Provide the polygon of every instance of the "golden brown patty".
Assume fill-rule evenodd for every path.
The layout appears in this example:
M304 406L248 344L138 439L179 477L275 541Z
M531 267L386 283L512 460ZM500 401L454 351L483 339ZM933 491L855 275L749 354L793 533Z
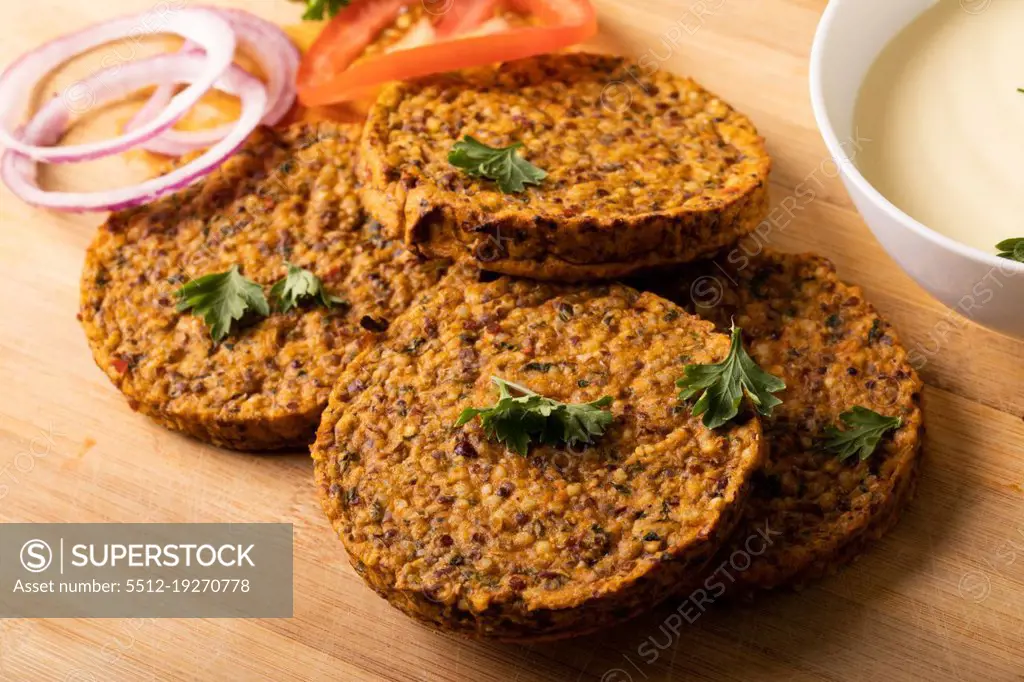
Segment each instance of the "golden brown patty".
M686 362L717 362L728 352L728 338L663 299L619 285L589 288L561 287L503 277L491 282L478 281L478 273L459 268L423 296L393 324L385 340L351 362L335 388L312 450L322 504L358 572L394 606L427 623L473 635L512 639L553 638L579 634L628 617L664 598L684 579L698 577L708 557L721 545L739 515L751 475L763 464L760 425L755 419L712 433L678 404L675 384ZM453 426L464 408L489 406L498 399L490 377L498 376L562 402L589 402L609 394L615 421L593 447L582 449L534 445L525 457L487 439L477 420L457 429Z
M126 396L131 406L169 427L222 446L243 449L267 449L308 444L337 375L374 332L407 307L418 292L435 283L443 273L438 263L424 262L395 242L386 242L366 220L355 192L353 170L359 126L323 124L280 131L257 130L243 149L202 182L149 206L113 214L89 247L82 279L81 318L97 363ZM286 273L285 261L310 269L322 278L328 290L348 303L333 308L303 307L261 319L214 345L202 318L175 310L175 291L187 280L240 265L245 276L264 286L264 292Z
M767 252L750 258L739 248L713 262L688 269L681 275L652 278L646 285L726 329L732 320L742 328L749 353L764 369L783 378L788 388L778 396L784 401L764 423L769 447L769 464L758 477L744 519L722 559L745 549L753 563L741 571L748 557L740 556L729 572L735 576L739 591L799 584L819 577L854 557L872 540L891 528L913 490L923 430L919 401L922 384L891 326L878 316L859 288L840 282L830 261L821 257ZM854 458L845 462L823 449L824 431L829 425L841 426L839 415L857 405L903 419L902 428L887 435L867 462ZM763 539L747 544L747 540L768 537L772 543L763 551Z
M582 54L549 55L455 75L438 76L386 88L371 111L363 137L362 173L366 206L391 234L401 237L423 254L455 258L494 271L542 279L579 280L621 276L651 266L690 261L713 252L753 230L768 210L767 181L770 163L761 138L749 120L692 81L660 70L653 73L623 58ZM519 194L502 194L493 181L471 177L446 161L452 145L467 134L495 147L522 141L521 155L549 173L543 182Z

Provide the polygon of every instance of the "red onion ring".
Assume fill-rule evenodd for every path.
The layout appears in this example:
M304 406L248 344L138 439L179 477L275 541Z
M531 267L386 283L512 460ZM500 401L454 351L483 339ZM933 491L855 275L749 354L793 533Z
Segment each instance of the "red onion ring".
M124 126L124 130L132 130L155 118L170 102L175 93L175 87L170 84L164 84L157 87L147 101ZM180 51L187 54L202 51L195 44L186 40Z
M239 97L242 102L242 112L231 133L197 158L165 175L130 187L98 192L49 192L39 188L35 177L36 165L33 159L12 149L6 151L0 164L0 176L14 194L29 204L66 211L119 210L143 204L187 186L210 172L235 153L263 117L267 107L267 92L261 82L237 66L229 65L228 69L214 84L215 88ZM195 84L209 73L209 59L203 56L177 53L140 60L100 71L82 82L102 94L97 103L102 104L144 87L170 82ZM69 114L62 98L58 95L47 102L19 134L26 147L55 144L66 130Z
M123 17L76 32L50 42L24 55L0 75L0 102L5 106L0 118L0 144L35 160L56 163L78 162L120 153L149 139L174 125L232 65L236 42L235 35L226 21L215 13L199 9L180 9L168 15L155 12ZM199 61L205 66L201 72L191 72L187 79L190 85L172 99L160 115L136 129L109 140L62 147L42 146L32 143L33 135L20 140L10 133L19 116L19 108L6 103L20 101L25 94L33 92L40 81L55 68L78 54L122 38L150 35L158 33L174 33L203 47L206 55ZM115 76L120 69L129 70L134 61L102 70L108 78Z
M238 41L258 63L267 79L268 109L261 123L274 126L289 112L296 98L295 84L301 55L285 33L277 26L246 11L202 6L201 9L215 13L227 22L235 32ZM144 142L141 147L150 151L175 156L211 146L230 132L234 124L226 124L209 129L193 131L166 130L158 136ZM158 89L126 126L127 131L149 120L166 104L174 90L165 86ZM186 44L181 51L196 49L193 45Z

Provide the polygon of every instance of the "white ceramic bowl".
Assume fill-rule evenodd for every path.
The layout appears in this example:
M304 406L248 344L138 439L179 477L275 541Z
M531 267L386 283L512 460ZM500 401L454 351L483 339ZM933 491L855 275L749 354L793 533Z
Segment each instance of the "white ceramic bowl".
M830 153L839 167L846 189L871 230L893 259L920 285L949 308L982 325L1009 335L1024 338L1024 265L957 242L916 221L881 195L860 173L847 152L855 138L854 110L860 87L878 54L903 28L939 0L830 0L818 27L811 54L810 85L815 119ZM984 12L992 0L959 0L964 12Z

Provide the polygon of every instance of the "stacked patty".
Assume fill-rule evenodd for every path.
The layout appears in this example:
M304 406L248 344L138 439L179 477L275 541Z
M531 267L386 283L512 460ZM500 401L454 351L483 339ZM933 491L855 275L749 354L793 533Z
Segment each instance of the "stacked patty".
M346 546L355 569L389 602L416 618L468 634L510 639L539 639L579 634L627 618L661 600L681 584L697 578L709 557L721 546L741 511L751 478L763 462L760 422L753 416L714 432L677 406L675 382L687 362L718 362L728 353L729 338L665 300L620 285L580 288L504 278L482 282L477 271L459 268L430 290L393 324L385 340L350 363L334 390L313 448L317 485L325 511ZM455 428L462 409L495 402L495 375L563 403L584 403L611 395L612 427L587 448L534 444L525 456L486 437L477 421Z
M361 161L366 206L391 234L424 255L457 259L496 272L541 279L574 281L622 276L652 266L687 262L714 252L753 230L767 213L770 160L751 121L690 80L659 69L652 73L623 58L586 54L562 54L507 63L498 67L395 84L384 91L371 111L364 134ZM501 192L493 182L459 172L447 159L453 144L466 134L496 148L522 142L522 155L549 174L541 183L514 195Z
M218 171L180 193L140 208L113 214L89 247L82 277L80 316L96 361L135 408L164 425L218 445L250 450L305 446L311 438L335 380L348 361L408 305L418 292L434 284L444 272L444 263L426 261L381 236L377 224L367 219L357 197L353 169L360 126L323 124L296 126L280 133L262 128ZM344 302L334 307L301 307L261 319L215 344L201 317L177 312L174 292L189 280L238 265L246 277L267 288L285 273L287 261L308 269L321 278L329 292Z
M755 480L754 491L735 537L735 546L726 547L725 555L742 548L743 540L759 531L773 541L746 570L736 573L736 591L798 585L828 573L859 554L867 543L892 527L912 494L919 464L923 425L919 399L922 385L892 327L876 313L859 288L842 283L829 260L813 255L795 255L769 251L750 257L738 249L714 261L641 283L727 330L733 322L743 329L750 354L763 369L783 378L787 387L765 426L770 455L768 464ZM840 415L856 406L865 407L881 414L903 419L900 428L883 439L875 453L865 461L855 457L844 462L823 447L826 428L840 423Z

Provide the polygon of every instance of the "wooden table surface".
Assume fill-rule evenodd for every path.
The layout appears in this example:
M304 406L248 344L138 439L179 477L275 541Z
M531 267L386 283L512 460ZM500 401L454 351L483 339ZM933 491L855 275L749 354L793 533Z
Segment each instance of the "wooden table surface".
M83 252L102 216L57 215L31 209L0 188L0 521L226 522L283 521L295 524L294 618L277 620L0 620L0 679L37 680L195 679L340 680L600 680L607 682L678 680L1024 680L1024 343L999 336L948 313L906 277L877 244L850 204L813 124L807 91L808 49L825 0L598 0L604 43L680 73L689 73L755 119L775 160L772 190L778 206L766 241L782 249L815 251L833 258L844 278L860 284L925 364L926 461L916 499L896 530L846 571L798 594L768 594L751 605L718 604L676 635L662 625L678 602L602 634L561 643L519 646L464 641L417 626L373 594L353 572L315 502L308 453L256 456L217 450L165 430L132 411L95 365L75 317ZM125 12L184 5L184 0L4 0L0 5L0 66L45 39ZM45 183L98 189L147 170L135 160L116 159L43 173ZM234 3L280 21L294 21L302 10L282 0L238 0ZM107 111L73 136L108 133L124 113Z

